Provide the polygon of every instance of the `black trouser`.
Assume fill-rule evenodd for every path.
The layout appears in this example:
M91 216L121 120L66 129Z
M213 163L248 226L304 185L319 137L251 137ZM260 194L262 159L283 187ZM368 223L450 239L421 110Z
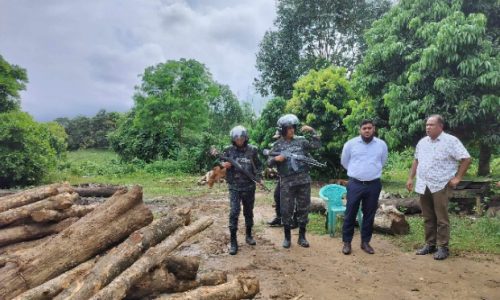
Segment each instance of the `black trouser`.
M281 213L280 196L280 181L277 181L276 187L274 191L274 196L275 208L276 216L277 218L281 218Z
M310 196L311 190L310 182L306 184L287 186L282 184L280 187L281 198L280 205L281 210L282 222L284 225L288 226L292 225L294 214L294 208L295 210L295 216L300 227L305 227L308 222L308 215L310 207L311 200Z
M362 210L363 216L361 232L361 240L364 242L370 242L372 236L374 219L376 211L378 207L378 199L382 188L380 178L369 182L360 182L350 178L347 187L347 199L345 215L343 227L343 242L351 242L353 238L355 221L361 202L362 204Z
M241 209L241 203L243 206L243 214L245 218L245 225L248 227L252 227L254 223L253 220L253 211L255 199L255 190L247 191L243 191L229 190L230 196L230 207L229 224L229 228L233 230L238 230L238 220Z

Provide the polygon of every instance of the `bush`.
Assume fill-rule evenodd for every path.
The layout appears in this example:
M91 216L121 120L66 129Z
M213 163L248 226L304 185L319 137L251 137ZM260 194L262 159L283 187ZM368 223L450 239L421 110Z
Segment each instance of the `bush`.
M29 114L22 112L16 111L7 113L0 113L0 187L10 187L18 185L28 185L37 183L52 169L56 166L57 155L63 155L64 151L64 136L55 132L61 131L51 125L37 123Z
M414 148L409 147L401 151L389 151L388 161L383 171L383 176L385 180L400 180L405 181L408 177L409 171L413 162L414 158Z
M148 162L162 159L171 158L172 152L178 147L176 142L169 138L174 136L172 128L166 127L158 127L153 130L139 126L134 122L135 114L133 111L123 117L119 122L117 129L109 135L110 144L115 152L119 154L121 158L127 161L131 161L135 158Z

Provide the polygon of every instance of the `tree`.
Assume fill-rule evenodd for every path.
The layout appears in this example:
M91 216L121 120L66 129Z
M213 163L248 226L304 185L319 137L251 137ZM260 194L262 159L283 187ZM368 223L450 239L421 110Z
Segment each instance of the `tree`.
M202 132L207 131L210 114L226 114L225 109L234 105L233 99L227 94L231 92L226 87L219 91L220 85L215 82L204 65L194 60L182 59L178 61L172 60L146 68L142 78L142 84L136 90L134 97L135 105L130 113L121 120L117 129L111 136L112 147L125 159L129 160L139 158L148 161L163 159L177 159L193 148L193 143L199 141ZM221 104L220 108L217 103Z
M291 97L294 82L311 69L321 69L332 64L345 67L352 71L361 56L365 47L362 35L365 29L369 27L372 22L383 14L390 7L390 2L386 0L365 1L361 0L324 0L316 1L294 0L278 0L277 5L277 17L274 22L276 30L269 30L261 41L256 63L256 67L260 74L258 79L255 79L255 85L258 91L264 96L271 94L287 99Z
M57 123L64 127L68 137L68 147L70 150L74 150L90 148L98 148L102 149L107 148L110 146L108 139L108 135L115 130L120 116L119 113L113 112L108 113L104 110L101 110L93 117L78 116L72 119L64 117L55 119Z
M16 111L12 111L7 113L0 113L0 187L11 187L21 185L28 185L37 183L51 170L55 167L58 151L61 155L64 150L61 147L63 135L61 135L61 128L55 128L54 125L48 125L35 122L31 116L24 112ZM56 137L52 134L57 131ZM54 144L57 149L53 149Z
M391 146L402 146L415 143L424 133L424 118L431 114L438 113L443 115L449 130L460 138L478 145L480 149L480 159L478 174L483 175L489 173L489 162L492 151L492 145L497 145L500 141L498 126L499 120L500 97L498 93L500 81L499 30L498 14L500 9L497 1L423 0L414 1L404 0L393 8L366 33L368 47L362 64L359 65L356 85L362 93L370 98L376 111L386 121L382 134Z
M339 167L340 155L343 144L348 139L348 131L343 121L351 114L351 108L356 101L354 93L347 78L347 72L345 68L329 67L318 71L313 70L298 80L294 86L293 95L286 105L286 111L297 115L303 124L309 125L316 129L321 135L322 147L318 150L320 158L326 161L329 168L321 173L325 175L338 177L340 171Z
M142 84L137 88L134 96L135 106L135 116L134 125L146 128L153 131L163 126L174 128L176 139L183 145L183 139L193 131L198 131L208 123L209 99L218 96L218 87L204 65L194 60L182 59L178 61L170 61L146 68L142 78Z
M68 150L74 150L92 148L95 144L94 133L95 133L92 127L92 119L84 116L78 116L72 119L64 118L58 118L54 121L63 126L68 136Z
M108 135L116 129L120 114L116 112L111 112L107 113L105 109L101 109L95 116L91 118L91 135L92 133L94 144L90 147L94 148L98 148L102 149L109 148L110 144L109 145Z
M18 110L20 106L20 98L19 91L25 90L28 79L27 75L26 70L16 65L10 65L0 54L0 113L14 110Z
M55 151L57 159L65 159L67 151L68 145L67 140L68 142L68 136L63 126L55 122L49 122L45 123L41 123L41 126L45 127L45 128L48 133L48 138L50 145Z
M270 148L271 143L275 142L274 136L277 128L277 120L283 115L285 110L286 102L282 97L276 97L269 100L266 105L262 111L260 116L257 121L255 126L252 130L251 135L254 141L261 150L268 148Z
M154 130L142 126L138 126L134 123L135 119L135 111L134 110L122 116L118 122L117 129L109 135L109 140L113 150L121 156L125 161L131 161L136 158L149 162L155 160L171 158L174 152L179 146L173 137L174 135L174 129L169 126L160 126Z
M209 123L208 130L215 135L227 135L232 127L243 121L243 112L238 100L227 85L218 85L218 95L209 99Z
M243 102L241 106L242 114L242 118L241 122L245 127L249 128L253 128L256 122L257 118L257 117L251 103L246 101L244 102Z

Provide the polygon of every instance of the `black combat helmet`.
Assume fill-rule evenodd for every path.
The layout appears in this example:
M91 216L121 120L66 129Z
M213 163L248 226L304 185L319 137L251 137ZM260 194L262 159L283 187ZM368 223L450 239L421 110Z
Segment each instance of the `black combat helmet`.
M243 137L245 140L244 146L246 146L248 142L249 138L248 136L248 132L246 128L240 125L238 125L231 129L230 134L231 140L233 145L236 145L235 142L237 138Z
M282 136L286 135L286 129L293 126L296 132L299 121L299 120L296 115L292 114L286 114L278 119L277 123L278 129L280 132Z

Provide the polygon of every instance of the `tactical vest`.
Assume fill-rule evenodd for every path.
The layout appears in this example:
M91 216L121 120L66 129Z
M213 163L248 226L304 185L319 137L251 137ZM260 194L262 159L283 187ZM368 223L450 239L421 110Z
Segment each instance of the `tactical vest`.
M224 150L224 155L233 159L241 165L241 167L249 172L256 178L257 172L257 167L252 159L257 156L257 148L251 145L247 145L242 151L235 146L230 146ZM234 167L227 170L226 179L228 184L230 188L241 190L246 190L255 189L255 183L242 172L238 170Z

